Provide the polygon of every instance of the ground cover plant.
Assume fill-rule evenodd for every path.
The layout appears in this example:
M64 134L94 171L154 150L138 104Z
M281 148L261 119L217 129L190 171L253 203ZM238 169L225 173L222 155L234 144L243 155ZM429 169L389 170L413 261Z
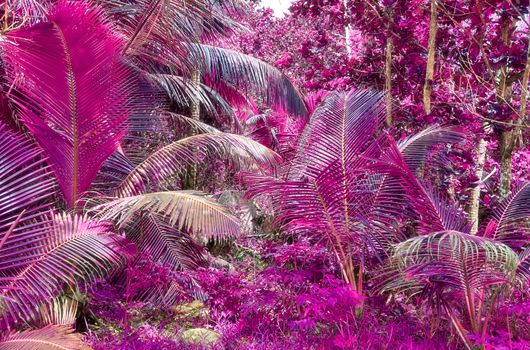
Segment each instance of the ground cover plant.
M257 2L205 0L5 0L0 7L0 349L529 349L530 343L530 191L527 100L530 71L528 1L421 0L415 1L293 1L289 14L279 18Z

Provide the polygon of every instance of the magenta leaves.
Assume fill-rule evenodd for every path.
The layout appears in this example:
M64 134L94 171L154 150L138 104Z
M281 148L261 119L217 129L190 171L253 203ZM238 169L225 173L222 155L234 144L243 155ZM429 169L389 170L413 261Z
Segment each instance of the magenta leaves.
M8 66L8 78L15 87L13 98L20 112L21 119L43 148L56 175L60 188L69 207L73 207L89 188L103 162L116 150L127 128L127 119L130 113L129 96L135 85L130 69L124 64L120 55L123 44L109 23L104 19L102 11L84 2L61 2L51 9L44 22L9 32L1 43Z

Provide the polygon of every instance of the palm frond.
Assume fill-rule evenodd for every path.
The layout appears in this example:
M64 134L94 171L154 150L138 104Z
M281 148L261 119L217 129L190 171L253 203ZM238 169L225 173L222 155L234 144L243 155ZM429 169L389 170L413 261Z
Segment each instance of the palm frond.
M129 197L111 199L106 203L95 206L91 210L104 220L112 220L122 227L127 227L134 219L136 214L143 212L160 215L166 217L170 225L184 231L193 233L197 237L207 240L211 238L220 239L238 236L240 232L241 222L223 206L208 197L203 193L198 191L174 191L172 192L157 192Z
M51 217L46 230L36 232L26 231L15 237L10 238L0 252L0 298L3 302L2 314L5 319L19 319L28 320L35 317L40 302L48 300L56 296L64 284L71 285L78 279L90 280L95 277L102 277L115 268L123 264L130 254L130 247L126 241L112 232L109 224L92 220L85 216L57 214Z
M110 195L114 188L118 187L127 175L134 169L134 165L128 157L120 151L116 151L104 162L93 183L92 190L101 194Z
M218 94L207 86L203 84L196 86L180 76L168 74L155 74L153 73L148 75L148 78L153 81L167 94L171 101L174 101L178 106L186 108L195 103L199 103L209 115L214 115L221 114L234 117L234 113L231 106Z
M186 3L176 0L165 1L163 0L141 0L134 3L120 0L114 0L110 1L106 1L106 7L112 16L119 16L118 19L121 26L128 38L127 44L124 48L124 52L141 53L151 42L161 44L168 43L168 37L177 42L198 41L200 38L200 29L203 23L207 21L211 16L209 13L206 2L202 0L194 0Z
M517 267L517 272L516 270L517 277L521 284L523 290L528 292L530 285L530 245L519 253L519 263Z
M54 184L51 171L44 158L40 157L44 153L35 146L30 140L21 135L7 130L7 126L0 124L0 161L2 165L0 172L0 230L6 229L22 210L26 210L26 216L36 217L49 207L49 204L41 204L42 200L50 199L53 194Z
M48 210L53 202L52 196L55 192L55 184L51 170L42 156L43 152L31 141L25 137L9 130L4 124L0 123L0 241L3 241L4 235L16 220L17 223L12 230L13 240L24 230L38 230L38 225L33 222L39 218Z
M263 98L268 105L280 108L298 116L305 118L307 115L307 108L304 100L301 94L292 84L286 76L277 69L266 63L250 56L242 54L236 51L221 48L208 45L194 44L187 44L190 60L197 63L202 75L206 77L206 82L210 83L214 89L217 81L225 81L240 87L249 93L252 92Z
M428 154L432 149L435 146L439 144L448 144L457 143L463 140L465 136L462 129L458 127L444 127L434 126L423 130L406 139L402 142L400 142L398 146L408 167L414 172L424 163Z
M79 305L78 301L65 295L63 295L45 302L40 307L40 314L35 323L40 325L41 327L47 325L60 325L74 327L77 317L77 313Z
M83 343L81 335L74 333L74 330L69 327L56 325L54 326L49 326L41 329L24 331L19 333L12 333L3 338L0 343L0 350L86 350L91 349Z
M491 287L513 283L515 276L515 271L519 263L519 259L512 249L501 243L478 236L455 231L445 231L412 238L395 246L393 257L393 267L397 269L397 274L391 275L383 290L411 291L441 298L453 308L462 308L472 326L478 324L480 312L478 305Z
M52 1L50 0L6 0L10 15L15 16L10 21L17 23L23 23L27 22L31 23L35 23L42 19L48 11L50 5L51 7Z
M516 246L527 242L530 234L530 182L521 185L513 190L511 194L499 203L493 213L493 217L495 221L496 225L493 236L511 246Z
M18 127L15 121L15 116L14 114L8 98L1 90L0 92L0 124L2 124L3 128L8 127L6 128L12 131L18 131Z
M325 100L314 112L300 139L296 154L290 172L290 178L298 178L302 176L316 177L324 169L338 159L345 170L354 159L360 156L363 149L374 136L384 117L384 108L382 102L382 97L380 93L366 90L352 91L347 93L337 92L328 94Z
M383 235L383 226L391 226L391 219L375 216L368 218L369 207L379 202L380 207L384 205L384 199L370 198L374 193L368 193L367 184L354 172L348 172L346 180L346 191L344 191L343 172L340 163L336 160L315 179L293 180L283 180L252 174L242 174L243 178L249 188L247 195L253 197L267 195L271 197L273 206L277 211L276 216L277 221L288 233L316 235L322 236L333 245L338 242L355 247L356 250L366 252L368 248L374 251L381 250L382 246L396 240L387 230ZM379 232L372 230L375 226L379 228Z
M131 241L135 243L139 250L147 253L156 261L173 266L175 269L180 268L191 270L205 264L205 259L203 255L203 248L193 240L190 235L167 223L167 220L162 215L150 214L140 215L132 226L132 229L127 231L127 236Z
M418 221L419 233L425 235L440 231L454 231L469 232L471 227L468 219L466 213L437 190L427 183L423 183L419 181L409 168L395 142L390 142L379 162L370 165L369 168L376 173L383 174L401 179L403 188L406 193L412 208L419 217Z
M194 131L196 133L221 133L221 131L205 123L192 118L175 113L169 112L162 112L162 114L166 116L170 119L175 123L185 126L189 129Z
M72 2L63 1L55 5L44 22L9 32L0 43L8 66L8 81L15 86L14 100L20 112L21 119L37 140L49 159L67 203L71 207L90 186L100 166L117 148L127 128L127 121L130 111L128 96L135 88L135 81L130 69L121 61L120 50L123 45L110 24L105 21L102 11L84 1Z
M155 184L175 173L186 171L188 166L202 161L209 156L221 157L235 162L240 165L258 165L271 168L279 161L279 157L276 153L257 142L243 136L225 133L206 133L193 136L180 140L162 148L151 155L132 170L115 192L120 197L128 196L141 193L142 188L145 188L146 178Z

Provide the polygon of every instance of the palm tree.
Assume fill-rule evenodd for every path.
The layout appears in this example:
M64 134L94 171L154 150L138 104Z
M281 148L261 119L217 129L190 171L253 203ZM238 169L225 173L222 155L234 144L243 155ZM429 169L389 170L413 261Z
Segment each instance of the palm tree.
M502 299L507 298L516 286L525 292L529 286L528 249L527 236L530 232L528 225L530 184L524 184L498 205L489 224L476 235L470 233L472 224L463 210L425 183L421 183L414 175L406 161L399 153L396 147L385 154L374 169L400 179L403 189L406 193L416 217L417 236L394 245L386 274L383 292L403 292L409 297L418 296L439 315L446 315L468 349L472 348L469 335L487 336L491 318Z
M330 93L312 115L300 138L294 159L280 169L280 178L249 174L245 177L250 185L249 196L269 196L277 210L277 221L286 232L307 235L316 240L324 240L336 258L343 279L360 294L364 294L364 277L370 266L381 261L391 246L405 238L398 228L400 220L404 218L406 213L403 209L407 198L399 178L374 171L379 163L375 160L383 156L395 143L387 133L377 134L383 123L385 110L382 101L382 94L372 91L356 90L344 93ZM434 145L441 142L459 141L462 137L461 132L453 128L432 128L424 131L402 143L396 152L403 155L412 167L420 165Z

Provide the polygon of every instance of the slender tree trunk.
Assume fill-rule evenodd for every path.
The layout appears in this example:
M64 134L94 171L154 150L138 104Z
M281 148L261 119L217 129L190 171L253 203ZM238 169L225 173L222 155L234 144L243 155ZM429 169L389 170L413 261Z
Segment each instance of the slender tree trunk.
M523 138L522 130L521 126L525 124L526 120L528 92L528 87L530 75L530 41L527 50L527 57L521 85L520 108L518 121L517 123L518 125L515 130L515 139L519 138L518 145L524 145Z
M2 28L5 33L9 27L9 6L7 0L6 0L4 4L4 13L3 24Z
M500 139L500 184L499 193L501 197L505 197L510 193L511 187L512 163L512 158L515 142L515 134L513 126L508 126L507 130L501 132ZM497 99L500 104L509 104L511 96L511 83L508 82L508 67L506 63L500 70L499 81L497 88ZM502 38L505 45L510 45L509 33L512 23L507 19L503 25L502 34Z
M200 105L199 98L195 98L191 103L190 110L190 117L195 120L200 121ZM192 189L195 189L197 184L197 167L195 164L190 167L188 180L187 182L187 186ZM193 87L198 90L200 87L200 73L198 69L194 69L191 74L190 80ZM197 132L197 130L193 129L190 135L195 135Z
M501 154L500 167L500 188L499 193L501 197L506 197L510 193L511 187L512 161L512 156L514 148L514 130L502 131L500 142L500 150Z
M200 103L197 101L200 99L196 99L192 101L190 108L190 117L195 120L200 120ZM192 72L191 77L191 84L192 84L194 88L199 89L200 87L200 73L198 69L194 69Z
M470 234L476 234L478 230L479 224L480 195L480 183L477 183L475 187L472 188L470 198L470 202L468 212L470 219L473 224ZM477 161L475 165L476 169L475 174L479 182L483 178L483 173L486 156L486 144L485 139L481 138L478 143L477 148Z
M348 57L350 57L352 52L351 43L351 27L348 23L344 26L345 38L345 45ZM348 10L348 0L343 0L344 12L345 18Z
M428 48L425 80L423 90L423 99L424 109L427 114L431 114L431 104L432 88L434 76L435 57L436 45L437 23L437 0L430 0L430 22L429 31Z
M391 75L392 71L392 53L393 47L392 40L391 36L388 36L386 42L385 67L385 80L386 102L386 115L385 122L388 127L392 125L392 105L393 101L392 96L392 79Z

